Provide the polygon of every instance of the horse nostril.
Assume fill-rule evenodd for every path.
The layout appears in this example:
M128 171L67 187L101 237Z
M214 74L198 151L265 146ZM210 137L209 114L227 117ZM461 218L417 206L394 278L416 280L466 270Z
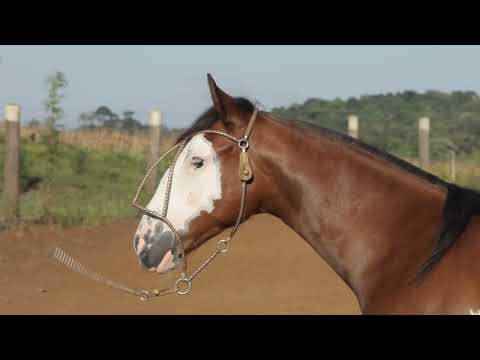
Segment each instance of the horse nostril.
M148 250L147 250L140 252L138 256L142 264L147 268L149 267L148 264L149 263L148 258Z
M142 247L140 240L140 245L143 249L139 249L138 255L141 261L146 268L150 269L159 265L169 250L171 250L174 244L174 237L172 231L167 231L160 234L155 234L154 236L150 236L148 240L148 245Z

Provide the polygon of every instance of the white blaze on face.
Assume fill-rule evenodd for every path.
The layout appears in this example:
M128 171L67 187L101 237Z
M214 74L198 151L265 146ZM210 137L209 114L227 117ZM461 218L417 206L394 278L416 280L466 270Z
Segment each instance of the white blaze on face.
M175 165L172 184L166 217L172 224L178 232L188 232L189 224L203 212L211 213L214 208L214 201L220 199L222 195L221 182L221 174L219 161L211 143L202 133L191 139L181 153ZM164 203L169 170L166 170L153 197L147 206L148 209L161 213ZM141 239L149 230L153 235L155 227L160 221L143 215L136 234ZM162 269L173 266L171 261L167 264L163 264ZM164 225L162 232L169 231L168 225Z
M214 201L221 198L222 193L221 188L221 175L219 161L210 141L207 140L203 134L193 137L183 150L178 159L174 169L172 186L170 194L169 206L167 214L167 218L178 231L188 231L188 224L202 212L200 211L212 212L214 208ZM147 208L161 211L164 203L168 174L167 171L162 178L155 194Z

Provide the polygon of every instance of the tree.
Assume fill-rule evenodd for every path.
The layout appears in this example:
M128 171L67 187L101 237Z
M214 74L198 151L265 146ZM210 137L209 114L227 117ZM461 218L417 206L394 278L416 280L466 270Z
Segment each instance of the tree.
M105 127L116 127L116 124L119 120L119 116L106 106L102 106L98 107L94 114L95 119L98 125L98 126Z
M95 116L94 112L82 112L79 117L78 119L81 123L82 124L81 127L92 128L96 127L95 126Z
M65 97L62 92L68 83L64 73L57 71L46 78L46 82L48 86L48 96L44 103L47 114L46 122L47 132L44 137L45 143L46 143L49 156L49 162L51 163L55 162L55 158L58 154L59 138L59 132L57 129L58 121L64 116L64 111L61 105L61 100Z
M444 155L434 148L435 139L448 138L459 147L457 151L459 156L466 156L475 152L480 153L480 103L478 95L472 91L456 91L449 93L433 90L422 93L411 90L391 94L362 96L358 98L352 97L344 101L338 100L324 100L317 98L311 98L302 104L293 104L289 107L276 108L271 111L275 114L286 119L296 119L306 121L341 132L347 133L346 113L353 113L361 119L360 139L376 147L402 157L412 157L417 155L417 140L418 118L426 116L432 118L432 145L431 150L432 158L439 158Z
M123 112L123 121L122 119L123 124L122 125L123 129L131 131L136 130L138 130L144 128L144 127L139 121L134 118L134 112L130 110L127 110Z
M64 113L63 109L60 104L61 100L66 96L61 92L68 84L67 80L64 74L60 71L56 71L56 72L49 76L48 76L46 81L49 88L48 93L48 97L44 104L47 114L46 124L48 128L53 129L57 125L58 121L63 117Z
M122 112L122 118L112 111L109 107L102 105L92 112L87 112L81 113L78 119L82 123L81 127L91 128L102 127L114 129L121 129L131 131L144 129L146 127L134 117L134 111L126 110Z
M46 180L46 198L43 204L43 220L50 223L52 219L50 212L50 206L52 195L51 189L53 188L53 179L59 155L59 132L57 128L58 122L64 115L64 111L61 105L61 101L65 98L63 91L68 83L64 74L59 71L55 71L54 73L47 77L46 81L48 88L48 96L44 103L45 109L47 113L46 124L47 130L42 139L47 148L47 164L48 168Z

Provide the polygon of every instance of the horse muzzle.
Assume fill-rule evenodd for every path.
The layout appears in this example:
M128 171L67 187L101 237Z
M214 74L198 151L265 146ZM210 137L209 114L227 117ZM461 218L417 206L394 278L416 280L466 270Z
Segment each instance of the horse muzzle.
M135 251L140 261L140 263L145 269L162 274L175 269L183 260L183 253L180 245L171 231L168 230L151 236L149 231L142 236L137 234L135 237Z

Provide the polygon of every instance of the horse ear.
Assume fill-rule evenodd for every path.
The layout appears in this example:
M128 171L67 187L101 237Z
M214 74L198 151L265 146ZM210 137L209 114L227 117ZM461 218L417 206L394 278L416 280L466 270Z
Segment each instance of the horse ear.
M211 74L209 73L208 72L207 76L210 92L214 106L217 111L217 112L221 114L225 112L225 111L222 100L221 99L221 95L222 91L221 90L216 84Z
M222 119L226 124L231 125L232 120L238 112L237 106L233 98L218 87L213 78L211 74L207 74L207 77L210 91L214 106L217 111L221 116Z

